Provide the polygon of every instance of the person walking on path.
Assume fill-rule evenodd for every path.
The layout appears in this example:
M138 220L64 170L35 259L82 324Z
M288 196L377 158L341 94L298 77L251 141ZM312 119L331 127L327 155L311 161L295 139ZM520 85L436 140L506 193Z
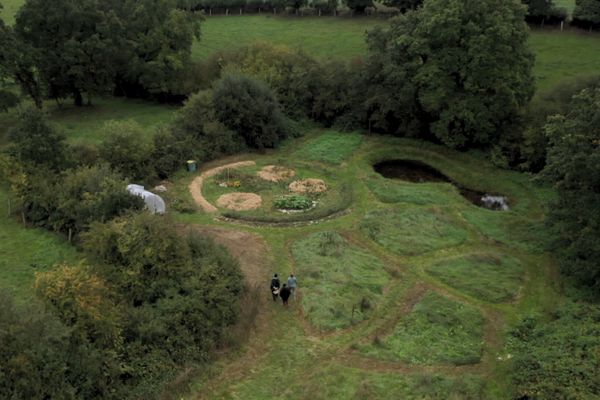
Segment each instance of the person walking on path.
M297 280L294 274L292 272L289 277L287 281L287 285L289 288L292 297L295 298L295 293L297 286Z
M273 301L277 301L277 298L279 294L280 288L280 281L277 274L274 274L274 275L271 281L270 288L273 299Z
M290 297L291 293L290 287L289 289L286 284L283 284L283 286L280 291L280 295L282 299L284 307L285 306L287 306L289 297Z

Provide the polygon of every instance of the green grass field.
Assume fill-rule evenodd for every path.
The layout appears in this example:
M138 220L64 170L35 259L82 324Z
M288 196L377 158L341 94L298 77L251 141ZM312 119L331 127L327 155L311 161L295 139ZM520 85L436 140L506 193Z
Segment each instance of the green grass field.
M304 276L302 303L304 309L311 323L320 328L327 329L333 329L344 328L360 321L367 319L380 300L383 292L383 288L388 282L388 275L382 262L375 257L356 247L351 245L336 232L319 232L294 243L292 247L292 252L297 269L295 273Z
M538 235L526 235L543 216L548 189L534 185L527 175L496 169L476 154L460 153L427 143L389 137L365 136L357 148L352 137L314 130L302 138L290 140L274 153L244 156L261 166L285 161L287 166L300 162L310 165L307 147L335 141L331 155L337 164L342 159L343 167L330 166L338 171L336 179L350 181L355 193L348 212L336 218L283 227L216 222L213 216L201 213L175 214L179 221L190 224L217 224L224 228L249 231L261 235L269 245L272 261L262 269L265 279L275 271L284 277L294 271L299 279L299 301L285 308L266 299L267 328L247 345L247 351L216 363L216 376L199 378L185 398L312 399L330 398L483 399L505 399L511 392L507 364L496 357L504 351L505 333L512 322L536 310L551 309L560 298L554 290L553 260L540 250L545 228L538 226ZM504 193L511 197L512 210L504 213L484 210L466 201L451 184L391 182L375 174L371 165L386 158L422 160L465 186ZM183 194L193 176L180 175L174 187ZM315 155L314 165L328 165ZM528 236L528 245L520 244Z
M361 223L361 229L365 235L388 250L399 255L417 255L442 248L456 246L465 242L468 237L468 233L446 210L435 207L428 208L416 207L403 207L388 209L378 209L368 212Z
M360 350L369 356L414 364L433 364L442 363L460 365L479 363L481 357L483 341L483 325L484 319L477 309L467 305L456 302L433 292L429 292L414 306L410 314L396 326L391 334L384 337L377 336L369 345L363 346Z
M513 300L517 295L521 286L524 272L521 264L518 260L511 257L488 254L474 254L445 260L429 266L426 271L444 283L478 299L493 303L499 303Z
M15 218L7 216L8 197L5 191L0 189L0 236L0 288L8 288L15 294L18 299L29 299L32 295L31 287L34 281L35 272L42 272L51 269L54 265L64 263L77 263L83 258L65 239L41 229L26 229Z

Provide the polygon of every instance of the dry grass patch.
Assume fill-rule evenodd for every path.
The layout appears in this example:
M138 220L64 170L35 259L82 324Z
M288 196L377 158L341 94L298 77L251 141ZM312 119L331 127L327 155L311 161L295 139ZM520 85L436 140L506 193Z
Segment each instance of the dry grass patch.
M257 176L265 180L272 182L277 182L284 181L291 178L295 176L295 171L291 169L281 166L271 165L267 165L257 172Z
M308 179L298 180L290 183L289 188L291 192L298 193L322 193L328 190L328 189L324 181L320 179L310 178Z
M217 203L219 207L226 208L230 210L239 211L253 210L261 207L262 203L262 197L254 193L247 193L237 192L223 195L218 198Z

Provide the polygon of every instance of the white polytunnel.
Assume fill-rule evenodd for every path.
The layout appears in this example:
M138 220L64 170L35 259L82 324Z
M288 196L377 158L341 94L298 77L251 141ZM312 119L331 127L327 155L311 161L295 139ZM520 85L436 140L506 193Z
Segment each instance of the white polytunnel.
M166 206L164 200L159 196L149 191L145 190L144 186L134 184L127 185L127 190L132 194L143 198L147 209L154 214L164 214L166 211Z

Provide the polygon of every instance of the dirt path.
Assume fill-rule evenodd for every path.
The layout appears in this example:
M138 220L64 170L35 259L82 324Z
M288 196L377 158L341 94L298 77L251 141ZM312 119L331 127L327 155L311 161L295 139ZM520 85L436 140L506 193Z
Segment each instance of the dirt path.
M191 228L200 233L210 237L217 243L227 248L231 255L239 261L241 270L247 282L251 286L260 285L267 286L270 275L270 255L268 246L259 235L241 231L209 226L194 226Z
M255 161L241 161L213 168L203 172L190 183L189 189L194 200L198 206L208 213L215 213L219 210L202 196L202 187L205 179L215 175L228 168L232 169L256 165Z
M209 226L192 226L191 229L212 238L215 242L227 248L231 255L237 259L249 287L256 288L259 294L257 312L252 325L252 332L247 332L248 340L243 346L244 351L242 355L238 353L225 354L219 363L222 368L219 374L206 383L199 392L195 393L194 399L210 399L215 389L224 383L242 380L255 365L260 365L261 361L268 353L265 349L270 333L270 322L272 318L273 307L267 307L269 300L267 286L270 275L272 259L270 250L265 241L259 235L241 231ZM242 307L247 306L242 299ZM263 286L265 295L261 296Z

